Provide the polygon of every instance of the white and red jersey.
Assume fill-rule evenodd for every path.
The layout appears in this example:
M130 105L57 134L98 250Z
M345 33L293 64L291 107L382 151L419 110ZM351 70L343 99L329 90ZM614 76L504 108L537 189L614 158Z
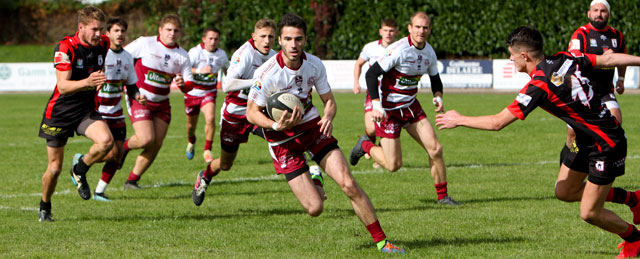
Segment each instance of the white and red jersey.
M315 56L304 52L301 57L302 61L302 65L297 69L292 69L286 66L282 56L282 52L281 51L255 71L254 82L249 95L252 102L259 106L266 106L267 101L270 96L276 93L283 92L287 92L297 96L305 107L305 113L301 122L297 125L287 130L278 132L269 130L265 131L265 138L270 142L282 142L299 135L314 127L319 119L319 113L312 103L311 96L314 85L318 94L321 95L332 92L327 80L326 70L321 60Z
M382 105L386 110L391 110L409 107L415 100L418 90L418 84L422 75L426 74L433 76L438 75L437 62L437 58L435 52L431 46L426 41L423 49L416 49L409 36L393 43L387 47L387 54L378 60L378 63L385 72L380 85L380 96Z
M227 72L226 76L230 78L243 79L253 79L255 70L276 54L276 52L271 50L265 55L258 51L253 42L253 39L250 39L240 47L232 56L230 65ZM232 122L238 122L246 120L246 111L247 99L250 88L244 89L244 90L228 92L226 96L224 105L222 108L223 119Z
M118 52L109 49L105 61L105 68L104 72L106 77L106 82L97 94L96 100L97 102L97 110L105 120L120 120L124 119L121 103L122 94L125 85L133 85L138 81L134 67L132 56L126 50L122 49Z
M144 95L148 101L155 102L161 102L169 99L170 87L172 81L176 74L180 73L185 83L194 81L187 52L177 44L173 47L168 47L161 42L159 36L150 36L146 37L141 37L130 43L125 48L133 57L135 61L135 67L136 73L139 79L137 83L140 93Z
M370 42L365 45L360 53L359 58L366 61L371 66L377 62L379 58L385 56L386 52L386 47L382 47L382 39Z
M229 67L229 63L228 58L224 50L217 48L212 52L206 50L203 43L202 43L190 49L188 53L192 68L201 69L207 66L211 66L212 73L204 74L205 73L193 74L193 76L195 85L193 89L186 94L192 96L203 97L208 93L217 91L218 73L219 69L225 69Z

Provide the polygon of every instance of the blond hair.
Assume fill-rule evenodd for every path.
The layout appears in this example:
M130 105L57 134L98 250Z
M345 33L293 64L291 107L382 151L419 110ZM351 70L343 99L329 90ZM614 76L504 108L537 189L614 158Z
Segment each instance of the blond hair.
M84 8L77 11L77 19L78 23L87 24L93 20L104 22L106 21L106 16L103 11L96 7L92 6L88 6Z
M160 21L159 27L163 27L165 24L170 23L180 28L182 28L182 24L180 19L178 15L174 14L166 14L168 15L164 15Z
M254 27L255 32L256 31L263 28L268 27L272 28L272 29L276 30L276 25L274 21L270 19L264 18L257 21Z

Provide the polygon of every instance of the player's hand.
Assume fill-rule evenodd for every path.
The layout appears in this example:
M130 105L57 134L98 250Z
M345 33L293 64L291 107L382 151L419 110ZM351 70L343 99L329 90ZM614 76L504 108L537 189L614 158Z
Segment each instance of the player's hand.
M442 98L439 96L435 96L432 101L435 107L436 107L435 112L438 113L444 113L444 107Z
M324 136L328 137L332 135L332 131L333 127L332 124L332 120L328 119L323 117L323 118L316 124L320 126L320 131Z
M437 114L436 117L435 124L440 130L445 129L454 128L458 126L459 125L458 123L462 117L457 111L453 110L452 110L445 113Z
M361 88L359 82L355 81L357 82L354 82L354 85L352 90L354 94L359 94L361 92Z
M87 83L89 88L91 89L95 89L99 91L106 81L106 78L105 74L100 71L96 71L96 72L91 73L87 79Z
M624 84L624 80L618 80L616 83L616 92L619 94L623 94L625 90Z
M371 103L372 103L371 120L375 122L379 122L386 121L387 117L387 115L379 100L372 100Z
M185 88L185 83L181 75L181 74L177 73L173 79L173 83L184 93L188 92Z
M146 96L143 95L138 93L137 95L136 93L136 99L141 105L145 106L147 102Z
M212 73L212 67L209 65L206 66L202 68L201 67L199 72L202 74L208 74Z
M280 120L278 122L278 131L282 131L290 128L296 125L301 121L303 117L302 113L298 107L294 107L293 111L289 117L289 112L285 110L281 116Z
M608 50L604 51L602 55L606 55L614 53L615 52L611 49L606 49Z

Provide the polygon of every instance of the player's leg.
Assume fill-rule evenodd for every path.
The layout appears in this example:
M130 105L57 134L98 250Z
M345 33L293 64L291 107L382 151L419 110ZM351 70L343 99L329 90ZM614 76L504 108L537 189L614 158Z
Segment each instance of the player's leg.
M154 115L153 120L153 124L152 128L154 129L153 134L154 138L149 144L145 146L143 151L139 154L137 158L134 166L125 185L126 187L132 189L136 189L140 187L137 184L137 182L140 178L143 173L148 169L156 157L161 147L169 126L169 122L164 119Z
M438 202L442 204L453 205L459 204L453 200L448 194L447 189L446 168L443 157L443 150L442 146L438 140L435 131L432 126L426 118L423 118L416 122L411 124L406 128L408 133L424 148L428 155L429 164L431 176L432 176L437 195Z
M92 165L100 160L112 149L114 142L111 132L105 122L100 119L100 115L96 113L98 117L93 117L89 116L82 121L77 128L77 132L93 141L93 144L90 148L88 153L84 155L80 154L75 154L73 160L72 166L70 171L72 183L77 186L78 194L85 200L91 198L91 191L87 181L86 174Z
M215 135L215 99L207 97L203 103L204 103L201 108L205 121L205 129L204 127L205 135L205 142L203 156L204 160L208 163L213 161L213 156L211 152L213 140Z
M113 128L112 133L117 140L115 140L115 144L109 154L110 159L106 161L102 169L101 177L98 182L94 191L93 199L100 201L110 201L110 200L105 193L107 187L110 182L115 174L119 166L119 162L124 152L124 137L117 139L119 138L115 136ZM123 135L126 136L126 133Z
M132 122L132 126L134 130L134 135L125 141L125 151L136 149L140 149L145 147L154 141L155 137L155 131L153 119L149 118L150 119Z
M305 167L292 172L285 175L289 186L292 191L299 202L309 215L314 217L318 216L322 213L323 209L323 199L317 190L308 170L308 167Z
M186 115L186 126L188 141L185 153L188 160L189 160L193 159L194 155L194 148L196 141L197 138L195 133L199 118L199 113L195 113L197 114Z
M56 187L58 178L61 172L64 155L64 148L66 143L66 139L62 142L51 141L47 140L47 151L48 163L47 168L42 177L42 195L40 203L39 216L39 221L53 221L51 210L51 199ZM61 146L53 143L58 143L62 144Z
M404 250L395 246L386 240L386 236L380 225L376 215L375 210L368 196L365 192L358 184L351 174L345 158L339 148L335 148L327 153L321 160L319 164L332 179L339 185L341 189L349 198L355 213L359 219L365 226L370 233L379 250L386 253L404 253Z
M240 145L226 146L222 143L221 154L220 158L214 159L211 163L207 164L206 169L199 172L192 193L192 200L196 206L200 206L205 198L206 191L209 185L212 178L219 174L220 171L226 171L230 169L237 155L237 151Z
M572 170L566 165L562 163L555 186L555 194L556 198L562 201L568 202L572 202L581 201L585 185L584 181L588 174L573 170Z
M350 161L351 165L356 165L359 159L365 154L369 154L374 161L387 170L394 172L401 168L402 164L402 158L400 142L401 124L388 114L388 118L387 121L374 123L376 136L380 137L380 146L374 144L366 134L361 136L356 143L350 154Z

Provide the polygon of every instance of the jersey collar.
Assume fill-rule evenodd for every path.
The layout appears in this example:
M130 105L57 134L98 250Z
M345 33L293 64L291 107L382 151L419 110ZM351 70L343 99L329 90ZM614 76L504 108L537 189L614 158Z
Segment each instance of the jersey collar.
M600 30L596 28L590 23L590 22L586 24L585 27L586 28L589 30L594 30L600 32L605 32L610 30L612 28L609 25L605 26L606 27L601 30Z
M281 68L287 67L288 68L295 71L299 69L294 69L287 66L286 65L282 56L282 50L281 50L277 53L276 58L277 62ZM304 51L303 52L301 56L303 63L305 59L306 61L306 55ZM300 68L302 65L301 63L301 65Z
M179 46L177 42L175 45L176 46L170 47L163 43L159 37L158 35L157 37L157 41L159 42L165 47L169 49L170 49L178 48Z

